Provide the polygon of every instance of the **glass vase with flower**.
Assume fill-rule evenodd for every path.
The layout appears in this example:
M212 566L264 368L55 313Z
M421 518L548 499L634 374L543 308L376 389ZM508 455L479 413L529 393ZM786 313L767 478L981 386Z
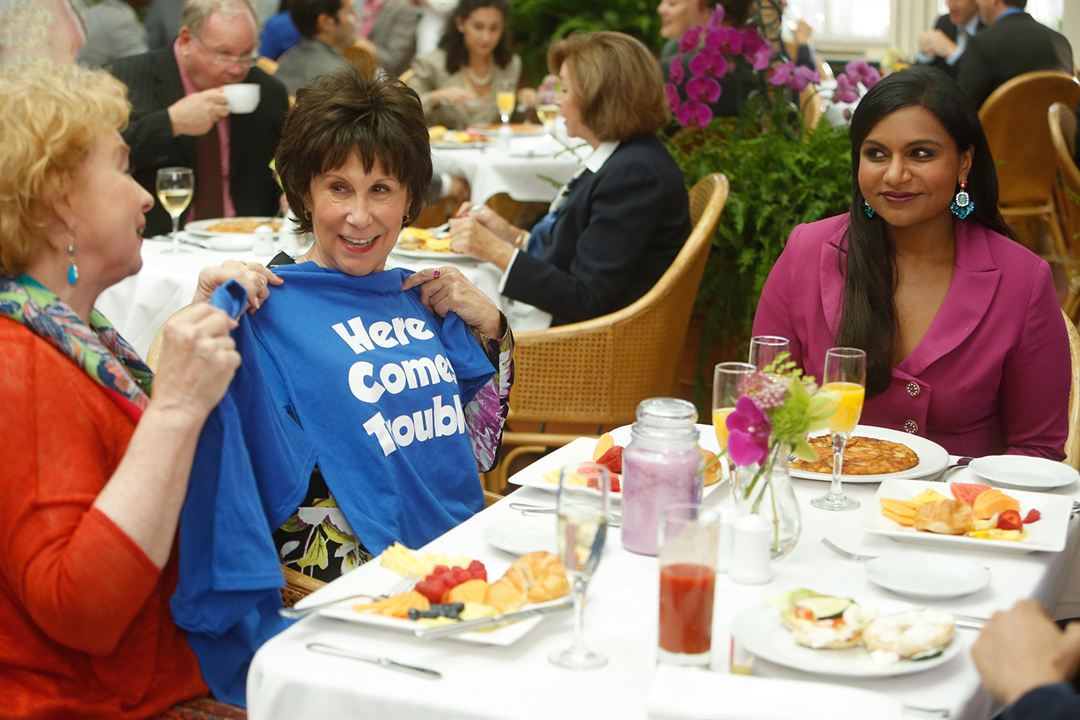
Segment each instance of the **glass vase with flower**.
M771 555L775 560L786 556L794 547L801 531L801 517L788 470L789 455L809 460L818 459L806 439L809 434L826 428L839 400L835 393L822 390L791 361L786 353L781 353L774 362L747 375L740 384L740 396L726 422L729 435L726 454L736 469L733 497L741 512L762 515L772 526Z

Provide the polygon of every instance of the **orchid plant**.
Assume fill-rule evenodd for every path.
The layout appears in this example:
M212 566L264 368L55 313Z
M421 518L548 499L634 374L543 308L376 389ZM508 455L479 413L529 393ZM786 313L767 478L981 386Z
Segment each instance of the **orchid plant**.
M792 454L804 460L813 461L818 459L807 441L808 434L826 428L839 400L837 393L820 390L813 377L804 375L786 353L781 353L773 363L746 376L739 386L740 396L733 411L726 419L729 436L726 454L732 464L741 467L758 466L754 474L742 490L744 500L750 500L762 477L771 478L772 467L778 459ZM750 510L756 513L765 494L760 492Z

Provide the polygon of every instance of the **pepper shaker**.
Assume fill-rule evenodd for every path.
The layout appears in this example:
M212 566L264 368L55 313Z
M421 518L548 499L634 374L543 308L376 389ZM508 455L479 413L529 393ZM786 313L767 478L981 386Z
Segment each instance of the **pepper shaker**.
M735 524L731 554L728 571L731 580L743 584L762 584L771 581L771 556L770 545L772 528L769 522L759 515L751 514L740 518Z

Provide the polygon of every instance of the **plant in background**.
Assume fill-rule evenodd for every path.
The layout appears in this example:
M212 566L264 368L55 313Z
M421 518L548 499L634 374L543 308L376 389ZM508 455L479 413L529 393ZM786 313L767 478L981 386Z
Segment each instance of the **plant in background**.
M669 149L682 170L688 187L712 171L727 174L731 187L696 303L705 318L696 389L699 397L704 397L704 369L713 367L708 348L719 343L735 347L748 337L758 296L791 231L798 225L844 212L850 205L850 147L846 130L822 122L805 128L797 97L818 81L818 74L772 51L780 44L771 42L754 28L723 28L723 9L719 6L706 25L690 29L680 41L680 51L668 68L670 83L665 87L679 130L668 139ZM881 78L864 62L853 62L837 80L836 101L854 102L861 87L869 88ZM713 106L726 90L736 94L738 115L716 118Z

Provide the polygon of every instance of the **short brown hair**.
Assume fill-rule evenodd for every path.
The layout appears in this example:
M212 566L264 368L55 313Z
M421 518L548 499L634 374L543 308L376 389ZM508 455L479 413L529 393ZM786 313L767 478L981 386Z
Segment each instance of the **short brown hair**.
M565 62L572 78L577 103L584 123L600 141L624 140L656 132L668 123L670 112L663 86L663 77L658 61L640 41L622 33L602 31L572 35L552 46L548 55L548 67L556 74Z
M428 133L421 103L417 94L395 78L368 79L351 70L343 70L321 76L298 91L296 103L288 115L275 156L276 168L290 206L299 219L299 229L304 232L313 231L309 207L311 181L317 176L345 164L354 151L367 173L378 159L384 170L406 186L410 196L409 219L419 214L432 178L432 164Z
M14 275L23 272L43 247L45 240L42 222L51 210L50 204L68 188L99 134L125 127L130 111L125 86L108 72L71 65L57 65L50 67L31 67L0 76L0 159L0 274Z

